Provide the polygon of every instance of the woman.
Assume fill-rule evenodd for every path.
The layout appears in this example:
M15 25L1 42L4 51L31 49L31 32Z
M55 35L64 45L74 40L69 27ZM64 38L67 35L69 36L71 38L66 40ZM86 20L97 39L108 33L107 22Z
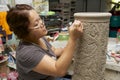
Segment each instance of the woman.
M19 74L19 80L54 80L55 76L56 77L64 76L65 75L70 64L72 60L76 44L76 40L82 33L83 29L80 21L74 21L74 23L70 26L69 31L69 36L70 36L67 44L65 48L63 49L57 49L50 45L44 37L47 33L47 31L44 24L42 20L37 13L31 6L24 4L20 4L18 5L17 5L13 8L11 8L7 15L7 21L10 28L20 40L20 42L17 48L16 52L17 70ZM56 57L59 56L59 57L57 60Z

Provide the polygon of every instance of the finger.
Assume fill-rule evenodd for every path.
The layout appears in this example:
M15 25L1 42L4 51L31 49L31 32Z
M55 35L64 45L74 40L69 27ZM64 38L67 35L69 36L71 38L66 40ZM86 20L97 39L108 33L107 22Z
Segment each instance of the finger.
M82 22L79 27L77 27L80 32L83 32L83 27Z
M76 26L74 27L81 27L81 21L77 20L76 20L74 25Z
M80 26L83 31L83 24L81 22Z

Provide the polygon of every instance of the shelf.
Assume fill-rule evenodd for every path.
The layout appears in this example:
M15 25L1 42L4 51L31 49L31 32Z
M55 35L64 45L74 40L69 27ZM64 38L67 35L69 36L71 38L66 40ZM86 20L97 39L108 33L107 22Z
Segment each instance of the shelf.
M71 17L74 15L75 11L76 4L76 0L59 0L58 4L57 2L50 2L50 8L49 6L50 10L57 12L62 18L62 21L63 25L67 24L70 20L71 22ZM73 17L72 20L74 19Z

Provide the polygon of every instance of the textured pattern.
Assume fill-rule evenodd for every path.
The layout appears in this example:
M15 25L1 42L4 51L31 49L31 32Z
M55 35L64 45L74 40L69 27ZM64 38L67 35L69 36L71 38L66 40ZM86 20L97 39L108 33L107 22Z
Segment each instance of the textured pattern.
M74 57L75 59L73 67L74 65L74 74L72 78L72 80L104 80L104 74L106 58L105 54L106 54L107 49L107 45L109 29L109 21L107 22L83 22L84 30L84 32L82 38L77 41L75 41L79 44L76 47L75 55Z

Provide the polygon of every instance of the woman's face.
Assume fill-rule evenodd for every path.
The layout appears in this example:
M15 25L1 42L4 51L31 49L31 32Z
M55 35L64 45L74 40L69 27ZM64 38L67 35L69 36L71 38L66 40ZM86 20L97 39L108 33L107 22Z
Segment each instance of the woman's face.
M31 36L39 38L45 36L47 33L48 32L44 24L44 23L38 14L35 10L30 10L29 17L30 21L30 25L28 29L30 30L30 34Z

